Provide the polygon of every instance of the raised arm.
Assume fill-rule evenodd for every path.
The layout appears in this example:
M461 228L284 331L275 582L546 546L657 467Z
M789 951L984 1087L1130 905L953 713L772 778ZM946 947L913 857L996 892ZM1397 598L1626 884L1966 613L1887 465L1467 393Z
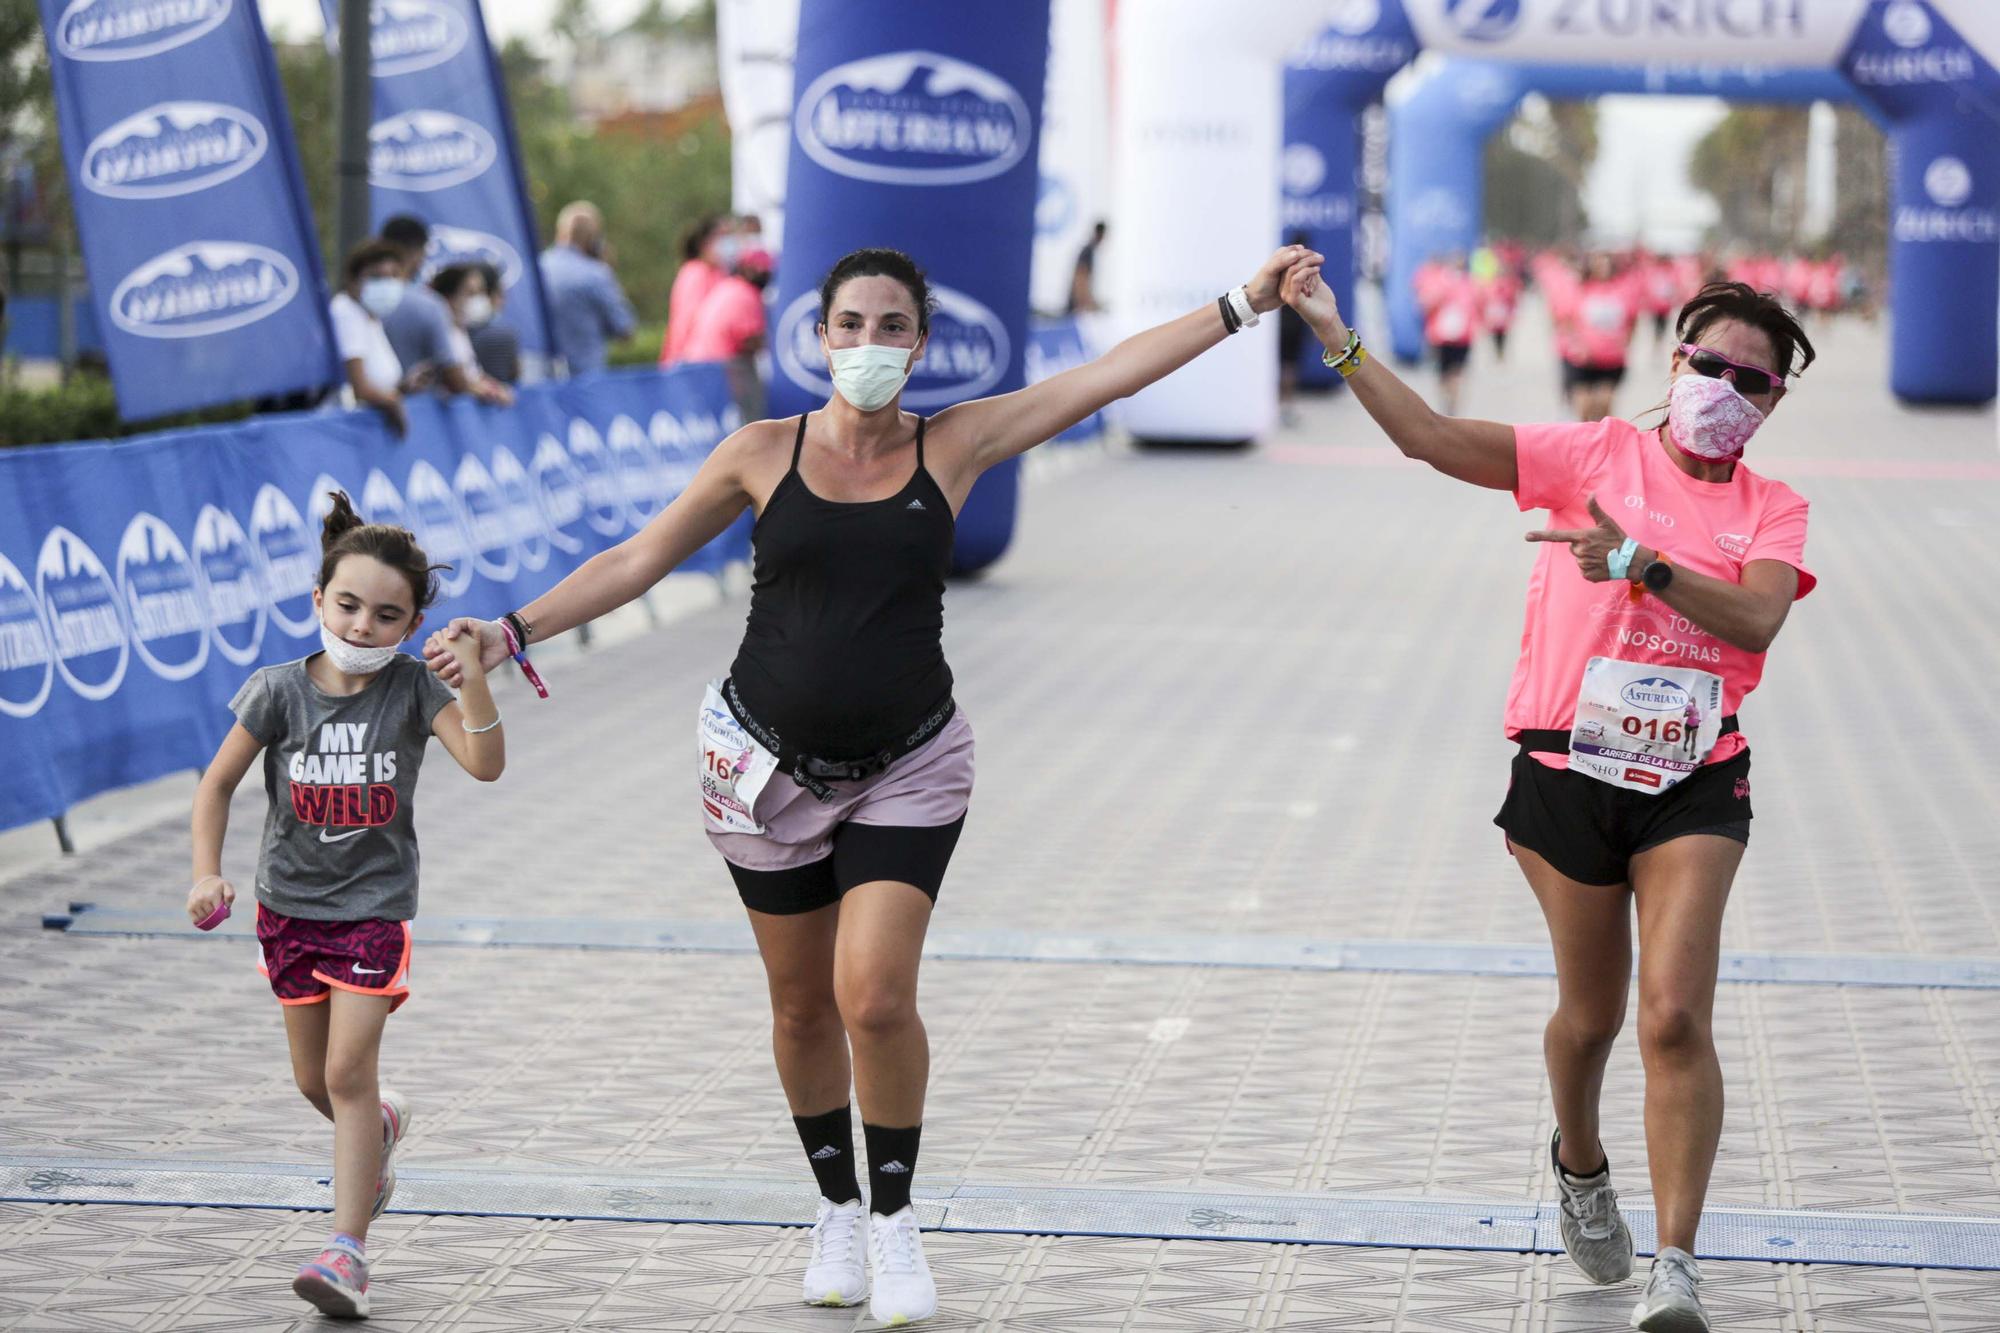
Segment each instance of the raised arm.
M966 486L982 471L1050 439L1109 404L1163 378L1229 336L1220 311L1213 303L1129 337L1095 360L1013 393L960 404L938 413L931 430L936 438L965 440ZM1260 315L1276 309L1280 303L1279 282L1288 268L1305 261L1319 263L1321 257L1303 247L1291 246L1278 250L1245 285L1253 308Z
M1514 430L1509 424L1441 415L1372 353L1346 381L1356 398L1402 453L1454 478L1487 488L1511 491L1518 485ZM1326 347L1337 356L1347 347L1350 331L1341 317L1334 297L1315 264L1296 265L1283 279L1283 298L1301 315Z
M732 434L707 459L685 491L635 535L590 559L553 588L518 611L536 644L601 616L642 595L696 551L720 534L752 500L744 485L744 464L752 449L751 434L772 425L761 421ZM480 642L479 660L488 671L508 657L505 638L497 622L466 618L453 619L423 650L431 669L455 689L463 682L463 672L440 638L450 641L462 633L476 633Z

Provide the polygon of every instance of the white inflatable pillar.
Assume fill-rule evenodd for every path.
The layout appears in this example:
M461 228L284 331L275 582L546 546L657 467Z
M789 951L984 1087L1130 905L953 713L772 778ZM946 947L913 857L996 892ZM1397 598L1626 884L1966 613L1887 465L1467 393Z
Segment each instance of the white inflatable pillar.
M1184 314L1247 279L1272 250L1280 227L1279 161L1282 135L1282 67L1285 57L1326 24L1331 4L1283 0L1120 0L1116 27L1115 209L1100 288L1121 335ZM1276 319L1269 317L1129 400L1122 419L1133 435L1155 440L1234 441L1252 439L1272 428L1277 412Z

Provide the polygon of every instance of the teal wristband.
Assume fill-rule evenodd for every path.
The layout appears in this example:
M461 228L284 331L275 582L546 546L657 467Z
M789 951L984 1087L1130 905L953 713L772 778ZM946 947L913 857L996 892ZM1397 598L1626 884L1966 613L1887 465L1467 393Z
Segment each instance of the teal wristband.
M1606 557L1609 574L1613 580L1629 581L1630 566L1640 543L1628 536L1618 548L1610 552Z

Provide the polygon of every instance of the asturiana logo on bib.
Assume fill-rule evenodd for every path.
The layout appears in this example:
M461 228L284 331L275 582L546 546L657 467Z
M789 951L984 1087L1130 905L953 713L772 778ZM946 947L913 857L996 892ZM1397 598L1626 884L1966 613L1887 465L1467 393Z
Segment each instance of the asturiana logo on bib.
M184 101L160 103L118 122L97 136L85 149L79 166L84 186L96 194L114 198L153 199L190 194L230 180L251 168L265 156L270 136L261 122L244 110L216 103Z
M30 717L40 710L51 689L54 676L54 651L38 596L21 573L4 555L0 555L0 714L16 717Z
M139 512L128 525L118 549L118 583L132 630L132 643L144 663L159 677L172 681L186 679L203 669L209 652L209 620L199 580L185 546L166 523L151 513Z
M108 304L113 325L135 336L165 339L198 337L240 328L273 314L296 296L301 286L297 270L286 256L262 246L241 242L203 241L181 245L141 265L115 286Z
M799 100L795 129L799 143L817 163L838 174L879 183L922 186L964 183L999 176L1024 159L1033 139L1033 121L1025 101L1012 85L982 67L934 52L911 50L870 57L832 68L813 81Z
M422 109L405 112L376 123L370 130L369 179L376 187L433 192L473 180L493 165L498 155L497 143L484 128L465 118L448 112Z
M37 592L52 631L56 652L55 668L80 696L93 701L105 699L116 691L126 672L130 651L117 591L97 554L76 534L59 525L47 533L36 566Z
M371 7L371 71L375 77L389 77L413 73L445 63L465 47L468 35L468 23L455 6L436 0L377 0Z
M56 21L55 46L61 56L80 61L116 61L143 58L192 42L221 25L229 16L233 0L72 0Z
M904 406L915 409L942 407L977 397L997 385L1010 366L1012 351L1007 329L997 315L977 299L960 290L934 282L931 289L936 303L924 356L917 361L902 398ZM793 301L780 318L775 346L782 367L793 381L830 395L834 390L818 340L818 292L809 290Z
M1680 711L1685 709L1691 698L1685 688L1668 678L1656 677L1629 682L1620 692L1621 698L1633 707L1656 712Z

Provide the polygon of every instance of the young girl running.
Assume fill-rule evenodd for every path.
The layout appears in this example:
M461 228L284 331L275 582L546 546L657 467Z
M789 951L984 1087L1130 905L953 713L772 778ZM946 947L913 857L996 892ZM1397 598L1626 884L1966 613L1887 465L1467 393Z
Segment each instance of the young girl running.
M499 778L505 762L500 720L472 639L444 643L461 661L463 708L420 660L397 649L415 636L437 592L435 568L407 530L362 522L345 494L336 492L322 531L323 560L314 594L323 651L253 673L230 703L236 720L200 782L193 807L193 884L186 907L197 925L213 926L237 895L219 870L231 795L261 750L268 806L255 884L261 966L283 1008L295 1080L302 1094L334 1124L334 1229L324 1251L296 1274L294 1292L330 1316L360 1318L368 1315L366 1233L394 1192L393 1150L409 1126L409 1104L377 1082L377 1056L386 1017L407 999L419 861L411 816L415 784L429 737L435 735L465 770L484 782Z

